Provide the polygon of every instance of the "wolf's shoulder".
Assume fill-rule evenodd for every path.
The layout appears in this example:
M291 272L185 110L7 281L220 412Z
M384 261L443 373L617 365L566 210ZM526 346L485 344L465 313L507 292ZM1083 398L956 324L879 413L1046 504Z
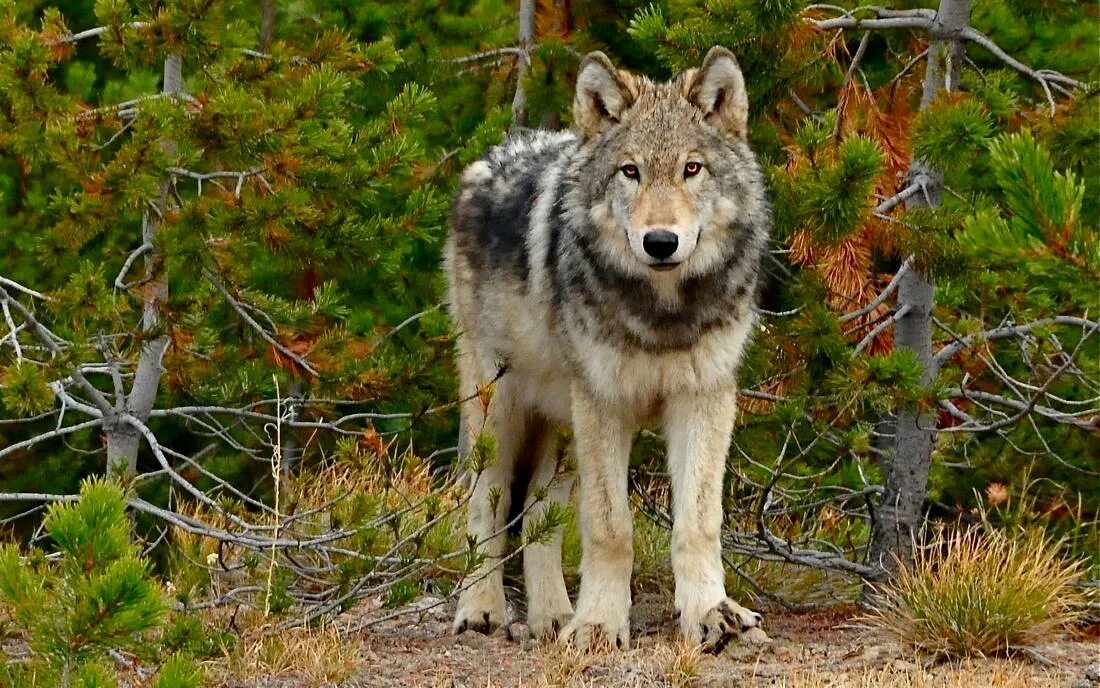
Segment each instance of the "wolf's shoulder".
M576 135L569 131L554 131L534 129L522 129L511 134L500 144L492 148L483 158L490 166L503 167L549 156L555 156L570 150L576 142Z
M531 267L527 244L531 223L531 213L548 179L550 170L566 163L575 147L575 137L572 133L540 130L523 130L512 134L503 142L490 150L478 161L466 168L452 207L450 223L455 249L472 268L481 271L504 271L517 279L526 280Z
M482 158L468 166L464 172L462 179L463 184L476 186L501 177L513 179L525 172L536 173L539 168L570 152L576 144L576 137L572 132L524 129L511 134L501 143L495 146L485 153Z

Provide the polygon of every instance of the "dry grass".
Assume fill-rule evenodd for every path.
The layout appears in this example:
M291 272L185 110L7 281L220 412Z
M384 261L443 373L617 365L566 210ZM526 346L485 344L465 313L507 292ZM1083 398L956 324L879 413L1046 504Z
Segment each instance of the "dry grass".
M841 672L817 669L804 670L794 669L786 676L766 684L778 688L1036 688L1040 686L1059 685L1060 681L1052 674L1017 663L992 663L979 661L941 667L934 671L926 671L921 669L867 668L861 671ZM745 685L756 685L750 681Z
M515 683L504 678L486 681L488 686L523 686L533 688L608 688L614 686L633 686L637 688L691 688L707 686L790 688L1027 688L1064 684L1064 676L1031 663L1012 660L976 659L924 668L916 661L889 661L886 666L857 666L792 660L777 671L774 661L761 664L751 658L731 665L677 641L633 650L626 653L611 652L588 655L554 645L542 651L542 674L532 683Z
M993 656L1032 646L1074 620L1080 596L1070 585L1080 575L1081 563L1065 560L1059 552L1059 544L1036 532L1013 538L995 530L971 528L953 533L943 544L919 550L912 570L903 568L891 585L878 587L879 598L873 610L862 618L862 623L895 636L901 643L921 651L953 657Z
M578 687L592 685L591 679L586 678L586 674L610 662L613 663L620 656L606 644L600 644L588 652L578 650L570 646L558 643L550 643L540 648L542 663L542 675L536 685L540 688L548 688L552 686L561 686Z
M271 636L260 635L254 640L244 644L240 652L229 654L222 660L212 663L207 672L222 683L260 681L277 677L294 679L294 685L315 688L339 683L353 677L361 666L360 643L343 637L336 629L330 627L318 629L294 629Z

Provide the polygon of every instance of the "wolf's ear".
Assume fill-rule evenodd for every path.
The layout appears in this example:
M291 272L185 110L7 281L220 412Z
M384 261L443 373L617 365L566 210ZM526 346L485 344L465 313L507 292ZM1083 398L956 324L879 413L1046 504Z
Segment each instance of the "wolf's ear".
M632 102L633 97L623 78L604 53L596 51L590 53L582 60L577 80L573 108L575 125L586 138L600 133L611 124L619 121Z
M747 134L748 102L743 75L733 54L725 48L717 46L710 48L701 67L689 78L688 99L704 112L707 121L721 130L737 138L745 138Z

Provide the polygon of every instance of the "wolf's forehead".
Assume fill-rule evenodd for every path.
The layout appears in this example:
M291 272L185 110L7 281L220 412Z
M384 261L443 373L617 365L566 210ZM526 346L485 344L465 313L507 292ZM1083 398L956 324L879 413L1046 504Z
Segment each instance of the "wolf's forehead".
M642 94L624 117L622 132L624 148L637 155L657 158L676 157L687 149L703 145L708 137L701 112L678 93L667 88Z

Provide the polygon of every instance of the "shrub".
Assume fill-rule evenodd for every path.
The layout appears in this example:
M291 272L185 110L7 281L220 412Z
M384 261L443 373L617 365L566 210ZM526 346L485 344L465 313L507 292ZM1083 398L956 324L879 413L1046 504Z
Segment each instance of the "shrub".
M896 579L887 585L875 586L876 597L871 611L862 619L867 626L883 630L917 650L954 657L1006 654L1032 645L1073 620L1080 597L1070 584L1079 576L1081 564L1061 557L1060 543L1036 532L1012 537L999 531L973 527L954 532L948 539L918 550L912 568L900 567Z

